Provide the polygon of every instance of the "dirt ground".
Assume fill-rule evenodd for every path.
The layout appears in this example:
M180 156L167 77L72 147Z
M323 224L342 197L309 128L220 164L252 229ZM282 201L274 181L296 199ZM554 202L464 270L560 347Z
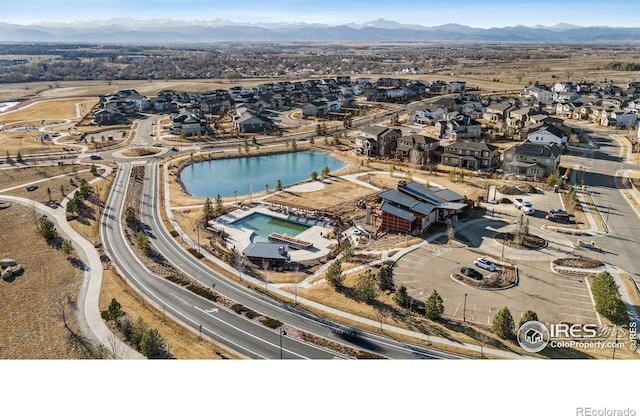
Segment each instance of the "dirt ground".
M0 210L0 223L4 224L0 238L0 258L12 258L24 267L24 273L14 279L0 281L0 359L85 359L91 357L91 353L74 335L79 333L76 317L75 303L82 278L82 271L71 264L60 250L48 245L38 233L34 221L34 211L13 203L8 209ZM64 327L63 312L69 329Z

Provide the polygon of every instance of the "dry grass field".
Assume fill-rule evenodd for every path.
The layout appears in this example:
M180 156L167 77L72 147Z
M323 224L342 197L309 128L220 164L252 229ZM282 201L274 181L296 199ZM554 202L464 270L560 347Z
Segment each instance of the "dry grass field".
M82 272L68 261L61 251L48 245L38 233L34 223L34 211L16 204L8 208L0 211L0 222L3 226L0 236L0 258L12 258L24 267L24 273L12 280L0 280L0 359L76 359L91 358L90 352L74 339L73 333L64 326L63 313L69 327L74 333L78 333L75 304L79 287L82 280Z

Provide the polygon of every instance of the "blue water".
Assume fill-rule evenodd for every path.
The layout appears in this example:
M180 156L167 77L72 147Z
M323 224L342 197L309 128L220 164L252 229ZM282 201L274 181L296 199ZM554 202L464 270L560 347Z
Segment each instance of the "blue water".
M289 236L295 236L309 228L309 226L278 218L258 213L254 213L254 214L234 222L233 225L253 230L257 236L266 237L271 233L286 234Z
M278 179L286 186L301 182L310 178L310 173L314 170L320 175L321 171L325 166L329 167L330 173L345 166L343 162L324 153L316 152L292 152L270 155L245 157L211 160L190 165L183 169L180 174L181 180L189 194L199 197L215 197L219 194L223 197L231 197L235 195L240 196L265 191L265 184L269 185L269 190L274 190Z

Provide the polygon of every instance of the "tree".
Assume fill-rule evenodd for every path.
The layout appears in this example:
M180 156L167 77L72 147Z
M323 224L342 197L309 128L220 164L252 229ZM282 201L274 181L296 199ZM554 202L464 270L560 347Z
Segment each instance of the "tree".
M140 231L136 236L136 242L138 246L143 253L144 255L148 256L151 252L151 246L148 238L144 232Z
M333 288L338 289L342 287L344 282L345 277L342 271L342 265L341 260L338 259L331 263L327 269L325 274L325 278L327 281Z
M519 327L520 327L526 323L526 322L533 321L538 321L538 318L537 313L531 310L527 310L523 315L520 320L518 328Z
M443 300L435 289L433 292L425 302L425 316L430 319L433 320L439 319L443 315L444 309Z
M361 273L355 287L355 295L358 300L362 302L369 303L373 302L378 296L378 291L376 279L375 275L374 275L369 268L363 273Z
M291 141L291 148L295 153L297 150L297 143L295 139Z
M108 307L107 316L109 320L117 321L120 317L124 316L124 311L122 311L122 308L120 303L114 298L113 297Z
M268 195L269 191L269 184L267 184L269 183L265 184L265 191Z
M61 197L64 198L66 196L64 188L64 185L62 184L60 185L60 189Z
M514 334L515 326L513 318L508 308L505 307L497 313L492 322L492 328L495 333L503 339L509 339L513 338Z
M563 184L563 180L560 175L559 172L556 171L547 177L546 181L547 185L552 186L557 185L561 185Z
M521 214L516 223L516 227L514 231L515 239L518 244L522 244L523 239L529 234L529 223L528 218L525 218L524 214Z
M313 146L315 144L315 140L312 136L309 140L310 145Z
M85 179L81 179L81 183L79 188L78 193L83 199L87 198L91 191L91 187Z
M49 241L58 237L58 233L56 229L55 225L45 214L39 220L38 226L38 230L42 237L47 241Z
M338 145L340 144L340 140L341 134L339 133L335 133L333 136L333 145Z
M149 358L159 357L165 350L165 341L157 329L151 328L144 332L139 344L140 348L140 352L144 355Z
M317 181L318 175L317 171L313 170L315 171L312 171L310 175L311 179L315 181L316 179Z
M211 199L207 197L204 203L203 208L203 216L205 220L205 222L207 222L213 217L214 213L214 211Z
M591 289L595 303L596 311L611 320L615 322L628 320L627 312L619 292L619 288L611 274L606 271L597 274L591 284Z
M130 341L135 345L139 347L142 339L145 333L148 329L148 324L144 321L142 317L139 317L133 325L131 329L130 337Z
M315 134L317 135L321 135L322 131L322 129L320 124L317 124L315 130Z
M408 298L407 289L404 285L400 285L400 287L395 291L393 299L396 304L401 307L407 307L409 302Z
M67 259L71 257L71 255L75 252L74 247L71 241L66 239L64 239L61 244L60 248L67 258Z
M350 238L345 238L340 244L340 251L342 255L342 260L347 261L353 256L354 252L353 246L352 242Z
M330 170L328 166L325 166L321 171L321 175L322 177L326 177L330 175L329 174Z
M393 290L394 286L393 280L388 266L383 266L378 269L376 276L378 287L381 291Z
M137 219L135 209L132 207L127 207L125 210L125 219L126 223L130 228L134 228L134 227L137 223Z
M25 161L24 160L20 150L19 150L16 157L17 162L21 163Z
M276 191L282 191L283 188L282 183L280 179L279 178L276 182Z
M96 175L98 171L97 168L95 164L91 164L90 170L91 174Z
M216 215L221 215L224 209L223 204L223 202L221 196L218 194L215 199L215 211Z
M47 189L48 200L51 201L52 199L51 189L48 186Z

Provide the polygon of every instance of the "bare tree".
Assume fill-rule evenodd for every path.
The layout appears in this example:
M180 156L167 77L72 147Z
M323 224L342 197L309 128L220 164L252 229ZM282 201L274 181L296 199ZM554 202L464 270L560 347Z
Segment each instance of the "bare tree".
M246 267L245 258L247 257L243 254L241 253L235 253L235 255L233 259L233 265L236 270L238 270L239 274L240 281L242 281L242 274Z
M262 267L264 271L264 277L265 287L265 291L269 290L268 289L267 287L268 283L268 279L267 272L269 268L270 263L269 259L266 259L266 258L262 260Z

